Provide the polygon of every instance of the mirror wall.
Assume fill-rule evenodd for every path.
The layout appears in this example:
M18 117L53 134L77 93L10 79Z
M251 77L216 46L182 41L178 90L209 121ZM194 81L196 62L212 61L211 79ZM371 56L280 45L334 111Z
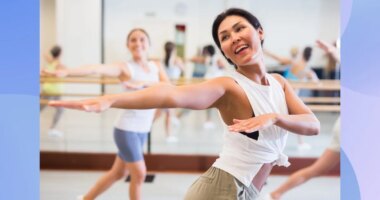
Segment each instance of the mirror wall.
M266 37L264 48L283 56L289 56L289 50L293 47L303 48L308 45L313 46L313 54L309 65L317 71L323 69L327 63L326 55L314 45L316 39L322 39L329 42L333 42L340 36L339 29L339 0L306 1L298 0L277 1L273 0L225 0L221 1L209 0L165 0L161 1L143 0L138 1L128 0L82 0L78 1L56 0L41 0L41 67L45 64L42 55L48 51L53 44L59 44L63 48L62 61L69 68L85 64L108 63L127 60L131 57L125 46L126 35L132 28L139 27L145 29L150 35L151 42L150 57L154 59L163 59L164 52L163 48L165 41L173 41L183 46L182 55L185 61L197 54L204 45L213 44L211 33L211 25L216 15L226 8L233 7L239 7L252 11L259 19L263 25ZM63 135L54 135L48 134L55 110L48 107L41 111L40 122L41 151L100 152L117 152L113 140L113 124L120 111L113 109L101 114L86 113L65 109L56 127ZM177 120L173 120L169 125L171 134L177 139L171 141L167 139L165 125L165 113L158 117L154 123L151 134L151 153L168 154L194 154L217 155L221 148L223 125L216 110L211 110L212 127L205 124L206 116L206 111L187 111ZM334 122L338 116L340 112L323 111L315 113L321 122L322 131L319 136L302 138L309 146L299 147L299 139L294 134L290 134L286 151L291 156L318 156L329 143ZM102 90L101 84L67 83L62 83L61 86L64 93L99 95ZM116 93L124 91L121 85L105 85L104 93ZM267 58L266 62L269 71L275 71L282 70L274 59ZM185 62L186 67L183 76L190 79L195 65L190 62ZM83 97L62 95L62 99L74 99ZM186 27L184 32L178 32L178 25ZM315 96L320 94L315 92L308 95ZM184 110L175 110L176 113Z

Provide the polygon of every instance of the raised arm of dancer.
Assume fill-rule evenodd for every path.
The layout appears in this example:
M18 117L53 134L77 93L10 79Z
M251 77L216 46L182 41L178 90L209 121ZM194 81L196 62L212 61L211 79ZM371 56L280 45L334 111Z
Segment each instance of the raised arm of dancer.
M254 132L258 130L264 129L272 125L275 125L297 134L304 135L315 135L319 133L320 125L319 121L312 112L303 102L296 94L286 79L276 73L274 76L282 85L284 90L286 101L288 108L289 115L282 115L274 113L266 114L244 120L234 119L234 125L229 126L229 130L237 132Z
M337 48L334 46L322 40L317 40L316 42L317 46L323 50L328 54L332 55L333 58L338 62L340 62L340 55Z
M217 78L202 83L183 86L176 86L166 83L159 83L148 88L134 92L110 95L106 95L101 97L77 101L53 101L49 103L49 105L82 110L90 112L101 112L111 107L115 108L134 109L166 108L172 108L177 107L193 109L205 109L211 107L217 107L220 99L225 94L226 90L223 84L223 78Z
M272 58L280 63L280 64L285 65L291 64L293 62L292 59L286 57L280 56L269 51L265 50L263 50L264 54Z
M195 56L191 58L190 57L189 61L195 63L204 64L206 59L205 56Z

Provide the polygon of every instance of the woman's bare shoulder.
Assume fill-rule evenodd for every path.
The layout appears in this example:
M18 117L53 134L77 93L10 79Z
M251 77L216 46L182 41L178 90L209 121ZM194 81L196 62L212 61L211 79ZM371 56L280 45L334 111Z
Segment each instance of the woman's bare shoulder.
M287 81L281 74L275 73L270 73L270 75L276 79L280 84L284 89L284 86Z

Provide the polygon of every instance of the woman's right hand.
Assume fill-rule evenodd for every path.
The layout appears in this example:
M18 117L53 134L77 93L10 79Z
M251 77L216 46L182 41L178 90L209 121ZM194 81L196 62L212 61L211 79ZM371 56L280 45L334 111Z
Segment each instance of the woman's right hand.
M62 101L64 100L56 101L50 101L48 105L50 106L57 107L62 107L71 109L82 110L88 112L95 112L99 113L104 111L110 108L112 104L112 100L109 99L103 96L104 97L100 97L91 99L84 100L70 101Z

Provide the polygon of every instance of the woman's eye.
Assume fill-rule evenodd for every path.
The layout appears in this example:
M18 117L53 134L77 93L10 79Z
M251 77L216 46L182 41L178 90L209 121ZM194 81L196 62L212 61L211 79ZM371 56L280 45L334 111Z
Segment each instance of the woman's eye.
M244 27L237 27L236 32L240 32Z
M228 39L228 36L226 35L224 36L222 36L221 41L224 41Z

